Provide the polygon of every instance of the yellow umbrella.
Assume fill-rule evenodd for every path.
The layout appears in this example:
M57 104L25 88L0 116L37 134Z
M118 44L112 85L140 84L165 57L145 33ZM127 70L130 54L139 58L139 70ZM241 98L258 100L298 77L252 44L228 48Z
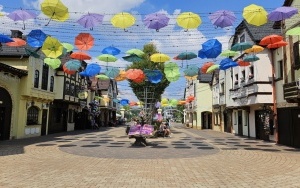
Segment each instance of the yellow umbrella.
M170 60L170 57L168 55L160 53L154 53L156 54L152 54L150 57L150 60L153 62L159 63L163 63Z
M196 76L183 76L188 80L196 80L198 76L199 75L194 75Z
M69 14L68 9L60 0L44 0L42 4L41 2L41 10L46 16L50 17L50 19L46 25L48 25L52 19L58 21L62 22L68 19L69 18Z
M254 45L250 48L243 51L246 53L258 53L264 50L264 48L258 45Z
M112 25L115 27L121 28L125 30L125 28L132 26L135 22L135 17L130 14L126 12L123 12L119 13L113 16L111 20Z
M267 23L267 16L268 14L265 9L261 6L255 5L256 4L252 4L244 8L243 12L243 16L246 21L250 24L257 26L260 26L266 23Z
M55 58L60 57L58 56L62 55L63 51L63 45L55 38L48 36L44 42L42 47L42 51L45 55L46 57Z
M178 16L176 20L178 25L181 27L185 28L186 29L190 29L197 28L202 22L202 21L199 15L192 12L184 12L182 13Z
M119 75L114 79L117 81L122 81L126 80L126 71L122 70L120 70Z

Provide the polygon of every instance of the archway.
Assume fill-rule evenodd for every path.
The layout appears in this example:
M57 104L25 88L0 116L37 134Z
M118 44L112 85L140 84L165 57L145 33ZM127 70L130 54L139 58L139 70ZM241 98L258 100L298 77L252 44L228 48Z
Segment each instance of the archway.
M12 100L10 95L7 90L2 87L0 87L0 97L1 95L0 102L0 140L8 140L10 137L11 122L12 108Z
M212 112L206 111L204 112L202 112L201 115L202 123L201 121L202 125L202 129L212 129Z

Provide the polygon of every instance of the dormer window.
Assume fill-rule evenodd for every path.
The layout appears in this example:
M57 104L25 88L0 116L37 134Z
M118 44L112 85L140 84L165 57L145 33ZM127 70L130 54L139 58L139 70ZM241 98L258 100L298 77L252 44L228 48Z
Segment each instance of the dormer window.
M245 42L245 34L243 34L239 37L239 41L240 43Z

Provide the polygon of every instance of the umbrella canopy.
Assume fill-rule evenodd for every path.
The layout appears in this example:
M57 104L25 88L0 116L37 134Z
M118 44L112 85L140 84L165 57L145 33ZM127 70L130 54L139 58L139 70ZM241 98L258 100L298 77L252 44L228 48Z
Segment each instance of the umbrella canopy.
M267 48L271 49L278 48L288 45L288 43L284 41L280 41L272 44L267 45Z
M283 40L283 37L279 35L276 35L272 34L274 35L270 35L263 37L265 38L262 38L259 44L264 46L278 42Z
M40 58L40 55L35 51L33 51L27 48L25 48L25 53L30 56L37 58Z
M81 60L81 61L86 60L90 60L91 59L91 55L90 57L87 53L83 52L73 52L70 56L71 58Z
M222 51L222 44L216 39L211 39L207 41L202 44L202 48L198 54L199 57L202 59L204 54L205 58L216 58Z
M35 29L35 30L30 31L27 36L27 39L26 39L29 46L34 47L41 47L46 39L47 37L47 36L43 31L39 29Z
M134 54L133 54L131 55L130 55L122 57L125 61L132 62L139 62L143 59L138 56Z
M170 82L174 82L178 80L179 80L180 76L180 73L176 73L176 74L169 76L171 75L166 75L166 79Z
M80 76L89 77L89 75L84 71L80 72L79 73Z
M119 75L116 77L115 78L116 81L122 81L126 80L126 71L122 70L120 70Z
M76 73L76 70L70 70L66 68L66 64L64 64L63 67L63 71L68 74L72 75Z
M207 70L206 73L211 73L217 69L219 69L220 65L214 65L210 66Z
M233 57L239 54L238 53L238 52L230 50L226 50L222 51L223 52L219 55L221 56L228 57Z
M253 45L252 47L246 50L243 51L246 53L258 53L264 50L264 48L258 45Z
M229 69L229 68L238 66L238 64L236 62L232 61L224 64L220 64L219 69L224 70Z
M267 13L265 9L261 6L255 5L256 4L252 4L244 8L243 12L243 16L244 18L249 24L257 26L260 26L266 23L267 23Z
M105 70L105 75L111 78L114 78L118 76L120 72L121 71L117 68L113 67L108 67L106 71Z
M46 57L55 58L59 57L62 53L63 51L63 47L61 43L60 43L58 39L48 36L44 42L42 47L42 51L45 55Z
M23 21L23 28L21 29L25 30L25 20L32 19L36 18L37 16L38 15L33 12L27 10L19 9L21 10L16 10L7 15L9 18L15 21Z
M107 76L103 74L99 74L99 75L94 76L100 80L107 80L111 79Z
M234 12L226 10L219 10L210 15L209 18L212 24L218 27L224 28L225 27L232 26L236 19Z
M12 38L13 40L13 42L9 42L5 44L8 46L15 47L25 46L26 45L26 41L22 39L18 38Z
M175 57L179 60L190 60L198 57L197 56L195 53L191 52L183 52L181 53Z
M234 62L231 58L225 58L221 60L220 65L228 64Z
M124 106L128 105L129 104L129 100L127 99L121 99L120 102L121 105Z
M68 61L64 64L67 69L73 71L77 71L81 66L81 62L78 60L70 60Z
M170 57L168 55L160 53L154 53L156 54L152 54L150 57L150 60L153 62L159 63L163 63L170 60Z
M124 12L120 12L122 13L119 13L113 16L111 20L112 25L115 27L121 28L125 30L127 28L131 26L135 23L135 20L134 15L133 17L130 13Z
M101 69L100 65L96 63L90 63L92 64L88 64L85 70L86 75L90 76L91 77L92 77L100 73Z
M192 76L185 76L187 75L183 76L188 80L196 80L198 77L198 75Z
M93 26L94 27L101 24L103 20L103 18L104 16L100 14L93 13L89 13L85 15L82 15L76 22L85 28L89 28L89 29L93 30Z
M69 17L69 15L68 8L59 0L44 0L41 4L41 10L46 16L50 17L50 19L46 25L48 25L52 19L58 21L62 22L66 21Z
M272 11L268 14L268 19L272 21L279 21L284 20L290 18L296 14L298 13L298 9L294 7L286 6L281 6L283 7L279 7Z
M296 27L294 28L293 28L287 31L286 34L287 35L300 35L300 27Z
M192 77L199 74L198 73L199 68L193 65L192 65L190 66L185 70L183 71L185 75L185 76L189 76Z
M4 43L13 42L15 41L11 38L5 35L0 34L0 43Z
M126 75L127 79L134 80L138 78L140 73L142 72L138 71L141 69L129 69L126 71Z
M242 59L238 60L237 62L240 67L243 67L251 65L250 62L243 61Z
M202 22L202 21L199 15L192 12L184 12L179 15L178 16L176 20L178 25L183 28L186 29L190 29L197 28Z
M61 60L60 59L46 58L44 59L44 63L45 63L51 67L52 69L56 69L60 67L61 65Z
M120 54L121 51L117 48L113 46L110 46L105 48L102 50L103 55L104 54L116 55Z
M72 44L68 43L61 43L66 50L66 52L71 52L74 48L74 46Z
M171 82L176 81L179 79L180 75L179 68L177 64L172 62L168 62L170 63L165 64L164 68L164 72L167 80Z
M146 76L150 82L155 84L160 82L162 80L163 76L162 72L159 70L153 70L145 69L144 72Z
M134 48L132 49L131 49L125 52L127 54L131 55L135 55L139 57L141 57L145 54L142 50Z
M117 61L117 58L115 56L108 54L103 54L101 55L100 55L96 58L99 59L100 61L109 62L113 62Z
M93 47L94 43L94 39L92 35L88 33L79 33L75 38L75 46L80 50L88 50Z
M156 31L160 31L158 30L166 26L167 26L170 19L166 16L166 14L159 12L155 13L154 13L146 15L144 19L143 18L143 22L147 28L148 27L150 29L155 29Z
M253 62L259 60L259 58L255 55L250 55L246 56L243 60L243 61L248 62Z
M201 72L203 73L207 73L207 69L212 66L215 65L213 62L206 62L201 68Z
M240 43L236 43L236 44L232 46L231 50L234 51L243 51L248 49L252 47L253 45L253 44L246 42L242 42Z

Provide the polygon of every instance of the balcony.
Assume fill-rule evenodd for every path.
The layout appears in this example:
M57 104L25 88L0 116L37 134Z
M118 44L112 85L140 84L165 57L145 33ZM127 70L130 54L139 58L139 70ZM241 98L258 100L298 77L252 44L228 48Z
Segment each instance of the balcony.
M295 103L300 102L300 91L296 83L297 82L290 82L292 83L288 83L283 85L283 89L284 99L289 103Z

